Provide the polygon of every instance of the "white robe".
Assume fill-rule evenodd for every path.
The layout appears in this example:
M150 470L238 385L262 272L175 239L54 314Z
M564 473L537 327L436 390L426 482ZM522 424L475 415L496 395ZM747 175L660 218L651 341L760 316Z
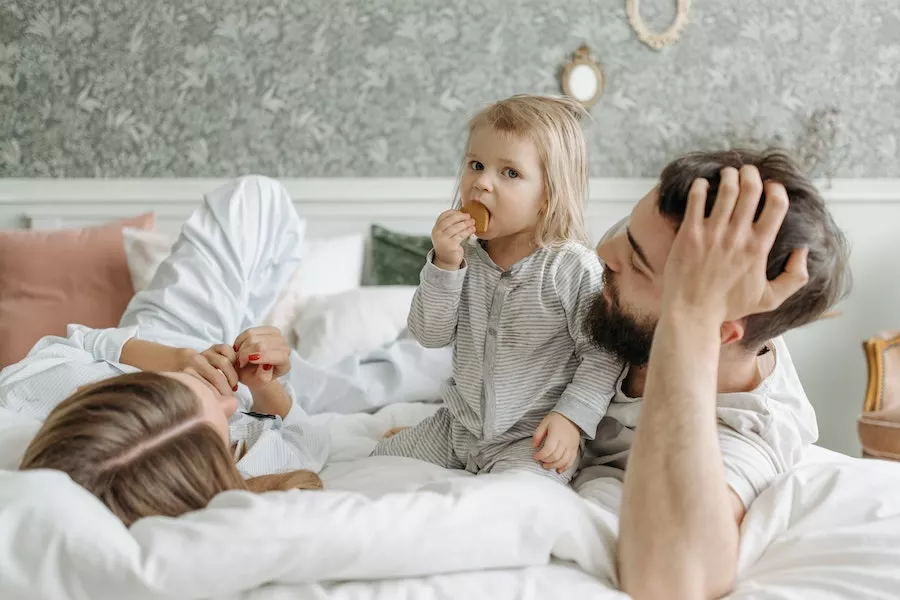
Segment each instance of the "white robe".
M81 385L138 370L119 362L123 344L133 338L201 351L216 343L230 344L246 329L260 324L299 262L305 228L283 186L272 179L255 176L240 178L208 194L184 226L170 256L161 265L148 287L134 296L117 328L100 330L70 324L67 338L49 336L40 340L25 359L0 371L0 406L40 420ZM258 419L239 412L249 410L253 400L244 385L239 386L240 409L229 423L232 442L243 442L247 452L236 465L245 477L297 469L321 470L328 455L328 433L306 422L308 413L368 411L395 402L438 399L440 383L450 375L450 349L426 350L410 339L403 339L363 357L353 356L326 370L309 364L292 351L290 372L281 379L294 403L285 419Z

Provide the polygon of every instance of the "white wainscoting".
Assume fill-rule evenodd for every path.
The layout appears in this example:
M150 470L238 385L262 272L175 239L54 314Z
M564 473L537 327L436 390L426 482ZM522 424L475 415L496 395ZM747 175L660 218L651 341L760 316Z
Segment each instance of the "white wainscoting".
M226 182L221 179L121 179L117 180L73 179L62 180L0 179L0 228L25 227L44 229L92 224L151 211L156 212L160 228L177 228L198 204L203 194ZM410 233L430 233L435 217L449 206L456 181L450 178L412 179L408 178L281 179L291 195L299 212L309 223L308 234L319 237L366 230L372 222ZM588 215L593 235L599 236L606 227L628 213L635 200L645 194L655 183L650 179L605 179L594 181Z
M841 317L819 322L786 335L799 375L818 413L822 446L855 455L859 452L855 426L866 385L866 369L861 340L885 329L900 329L900 180L876 179L854 180L845 179L819 184L839 225L844 229L852 245L851 267L854 275L854 292L839 308ZM64 180L0 179L0 229L31 227L43 229L89 225L151 211L157 214L159 228L176 230L204 194L226 181L222 179L68 179ZM409 233L428 233L437 214L448 207L456 183L450 178L413 179L409 178L282 179L294 199L299 213L308 220L308 236L320 237L365 230L373 223ZM654 186L653 179L593 179L587 218L595 240L615 221L628 214L634 202Z

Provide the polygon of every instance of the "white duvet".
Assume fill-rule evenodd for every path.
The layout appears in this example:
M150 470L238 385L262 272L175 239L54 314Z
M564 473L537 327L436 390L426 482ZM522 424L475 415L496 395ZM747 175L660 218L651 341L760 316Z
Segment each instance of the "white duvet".
M319 416L333 434L334 454L322 475L328 491L271 493L260 496L235 491L218 496L206 510L175 519L149 518L126 530L95 498L58 473L0 471L0 598L147 598L244 598L248 599L317 598L332 600L391 598L618 598L613 567L620 484L603 479L581 495L548 479L526 474L475 477L400 458L364 458L387 427L415 422L435 409L431 405L393 405L374 415ZM900 464L834 457L825 454L779 479L752 506L744 522L736 598L894 598L900 596ZM11 466L16 436L30 426L0 413L0 465Z

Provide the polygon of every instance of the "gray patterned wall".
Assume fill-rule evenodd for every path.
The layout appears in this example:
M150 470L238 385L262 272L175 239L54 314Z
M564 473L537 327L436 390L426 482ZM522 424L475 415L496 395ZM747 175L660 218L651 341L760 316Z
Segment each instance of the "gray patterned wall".
M778 141L801 152L817 174L852 177L900 176L900 2L893 0L695 0L681 41L659 53L639 43L627 23L624 0L364 0L0 0L0 176L133 177L223 176L252 171L278 176L449 176L457 169L466 116L484 102L518 92L557 92L559 68L582 41L589 43L605 72L606 88L588 128L594 176L655 176L671 154L701 146ZM673 17L675 0L642 0L642 11L648 24L659 29Z

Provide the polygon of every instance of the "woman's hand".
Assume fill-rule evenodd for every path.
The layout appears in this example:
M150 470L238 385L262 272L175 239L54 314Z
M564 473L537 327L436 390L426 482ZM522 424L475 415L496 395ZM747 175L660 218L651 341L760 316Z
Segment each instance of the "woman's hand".
M234 363L239 381L250 388L251 392L263 388L276 379L290 371L290 349L278 328L267 326L261 326L248 329L239 335L231 349L235 355Z
M133 338L124 343L119 361L145 371L163 372L167 371L191 373L212 384L221 394L226 395L237 390L238 376L234 363L237 355L229 345L215 345L201 352L186 348L179 348Z
M181 367L177 370L195 375L205 380L211 384L223 395L228 395L238 390L239 375L235 365L237 354L230 346L223 344L214 345L200 353L192 352L184 356Z

